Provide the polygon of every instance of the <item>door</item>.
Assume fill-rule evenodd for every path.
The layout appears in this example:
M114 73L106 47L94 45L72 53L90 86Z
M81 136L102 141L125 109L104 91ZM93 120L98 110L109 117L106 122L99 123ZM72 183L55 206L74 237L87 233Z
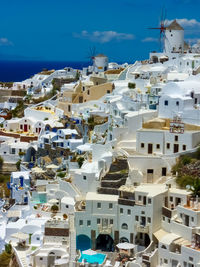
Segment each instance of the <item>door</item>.
M146 196L144 196L143 199L143 205L146 205Z
M179 144L174 144L174 153L178 153L179 151Z
M153 145L152 144L148 144L148 154L152 154L153 152Z
M153 183L153 169L147 169L147 183Z
M28 125L26 124L24 124L24 132L27 132L28 130Z
M167 169L166 168L162 168L162 176L166 176L167 172Z
M146 217L141 217L141 224L142 226L146 226Z

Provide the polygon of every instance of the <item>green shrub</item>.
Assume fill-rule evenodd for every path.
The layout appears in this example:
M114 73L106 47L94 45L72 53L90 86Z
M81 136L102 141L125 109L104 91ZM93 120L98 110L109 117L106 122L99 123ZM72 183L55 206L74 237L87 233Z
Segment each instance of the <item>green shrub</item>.
M136 88L136 84L134 83L129 82L128 84L128 88L131 89L135 89Z
M57 212L59 210L58 206L54 204L53 206L52 204L51 211L53 212Z
M79 157L77 160L77 162L79 166L80 169L82 165L83 165L84 159L83 157Z

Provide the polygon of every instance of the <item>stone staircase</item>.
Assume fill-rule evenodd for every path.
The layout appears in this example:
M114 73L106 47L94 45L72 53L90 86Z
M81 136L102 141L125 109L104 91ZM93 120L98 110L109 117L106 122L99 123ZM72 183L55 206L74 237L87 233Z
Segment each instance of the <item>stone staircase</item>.
M125 184L127 179L129 170L127 160L127 158L119 157L111 164L109 171L103 178L102 176L100 187L97 189L98 193L107 194L111 194L118 195L118 191L119 187Z

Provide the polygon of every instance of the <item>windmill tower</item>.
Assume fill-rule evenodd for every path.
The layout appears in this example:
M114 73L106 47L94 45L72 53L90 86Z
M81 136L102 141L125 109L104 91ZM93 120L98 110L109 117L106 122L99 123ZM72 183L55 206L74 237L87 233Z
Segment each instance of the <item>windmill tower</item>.
M176 20L174 20L170 25L166 27L165 32L164 45L166 54L177 53L183 53L184 51L184 30Z
M166 23L166 12L163 8L161 16L160 27L150 28L148 29L153 29L160 30L160 37L159 40L161 41L159 42L164 44L163 51L168 56L170 56L172 52L173 53L183 53L184 51L184 30L176 20L174 20L171 24L167 26Z

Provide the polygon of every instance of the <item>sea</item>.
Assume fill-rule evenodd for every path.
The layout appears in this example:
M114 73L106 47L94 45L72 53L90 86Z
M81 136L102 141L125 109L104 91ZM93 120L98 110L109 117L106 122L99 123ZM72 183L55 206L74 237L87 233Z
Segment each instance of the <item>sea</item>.
M22 81L29 78L35 74L40 72L44 69L49 69L47 70L56 69L54 70L62 69L66 67L71 67L77 69L83 69L81 68L86 67L90 64L89 62L71 61L2 61L1 59L0 64L0 81L5 82L17 82Z

